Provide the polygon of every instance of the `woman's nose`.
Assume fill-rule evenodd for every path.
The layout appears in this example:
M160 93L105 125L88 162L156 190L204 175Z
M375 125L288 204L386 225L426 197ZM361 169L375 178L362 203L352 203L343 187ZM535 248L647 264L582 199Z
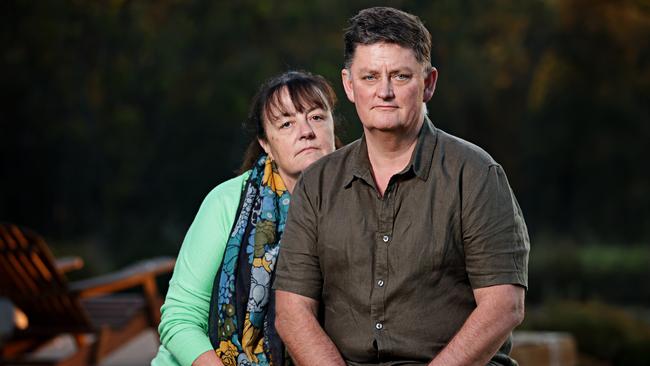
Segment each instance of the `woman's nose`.
M299 128L300 138L303 139L303 138L308 139L312 139L315 137L315 133L313 128L310 122L305 118L305 119L299 122Z

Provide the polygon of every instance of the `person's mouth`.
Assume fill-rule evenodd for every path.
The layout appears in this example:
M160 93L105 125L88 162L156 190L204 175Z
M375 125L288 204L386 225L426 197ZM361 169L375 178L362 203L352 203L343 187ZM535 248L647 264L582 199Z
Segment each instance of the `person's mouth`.
M390 111L398 109L398 106L394 105L376 105L371 109L375 109L385 111Z
M303 153L307 153L314 152L318 150L318 148L314 146L307 146L309 147L305 147L301 149L300 149L296 155L299 155Z

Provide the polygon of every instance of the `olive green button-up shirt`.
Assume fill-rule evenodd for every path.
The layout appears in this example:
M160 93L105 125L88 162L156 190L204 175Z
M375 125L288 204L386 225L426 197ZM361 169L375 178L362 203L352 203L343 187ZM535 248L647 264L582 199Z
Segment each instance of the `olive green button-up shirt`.
M323 158L304 171L294 190L273 287L319 300L323 311L322 325L349 365L427 364L451 340L476 306L472 289L501 284L514 284L526 287L529 241L524 219L501 166L479 147L437 129L427 118L424 122L411 160L405 169L391 178L383 197L378 194L372 175L364 137ZM510 365L508 340L492 361L498 364Z

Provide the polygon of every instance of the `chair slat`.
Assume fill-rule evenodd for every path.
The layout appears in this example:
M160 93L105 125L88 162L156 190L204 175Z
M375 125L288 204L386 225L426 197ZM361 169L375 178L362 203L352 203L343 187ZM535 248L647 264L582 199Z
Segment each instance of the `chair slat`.
M37 293L39 289L33 281L25 271L20 262L13 253L8 253L7 258L8 262L10 265L10 270L15 273L15 277L19 278L21 283L23 283L26 290Z
M0 257L0 267L8 276L8 286L3 286L2 292L29 316L30 324L54 327L65 326L79 326L84 325L90 330L91 324L86 313L77 300L71 297L64 275L56 268L54 258L42 238L28 229L20 228L14 225L0 223L0 239L3 243L3 251Z
M52 273L43 262L40 257L36 253L32 253L31 257L31 261L36 269L36 270L40 276L41 276L44 281L48 282L52 281L53 277Z
M13 287L4 287L0 288L0 292L8 294L15 286L22 294L24 285L22 283L16 273L12 270L12 266L7 258L3 255L0 259L0 267L3 273L3 277L10 279L10 283Z
M14 225L10 227L8 231L10 232L16 243L17 247L24 248L22 249L26 249L30 248L29 241L18 227Z
M22 250L23 246L14 235L14 231L11 227L7 228L3 226L0 229L0 236L5 244L5 251L3 255L4 260L3 265L9 276L11 276L23 293L30 291L38 291L37 287L23 267L23 263L17 258L17 254Z
M9 231L6 227L0 227L0 236L2 237L4 244L5 249L9 251L15 249L16 244L15 241Z
M16 254L16 257L20 262L26 273L37 285L43 282L43 277L38 270L33 262L28 258L28 253L20 252Z
M5 341L9 347L16 346L22 339L45 340L62 333L77 335L92 333L96 338L80 349L71 357L79 359L78 365L95 364L105 355L128 341L144 328L157 326L156 314L151 312L151 304L159 300L159 293L146 290L156 275L170 272L174 262L168 258L159 263L166 264L163 270L161 265L144 268L135 265L136 270L122 271L86 281L79 281L70 287L64 274L56 265L56 261L44 240L31 230L0 222L0 295L7 297L29 317L28 329L16 331L13 337ZM145 289L143 294L127 294L117 295L113 292L141 285ZM10 356L19 362L27 360L23 356L27 349L14 351ZM81 352L87 349L93 350L90 356ZM0 366L5 361L2 357L10 354L0 354ZM70 358L57 364L69 364ZM101 292L109 295L97 297Z

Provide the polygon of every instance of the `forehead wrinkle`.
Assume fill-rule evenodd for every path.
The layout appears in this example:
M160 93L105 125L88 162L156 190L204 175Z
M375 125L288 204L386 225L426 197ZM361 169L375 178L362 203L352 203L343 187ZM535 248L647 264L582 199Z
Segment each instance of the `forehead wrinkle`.
M384 72L385 69L388 74L394 74L400 72L404 72L413 73L415 72L411 67L407 66L386 67L383 66L378 68L367 67L361 68L357 71L361 74L367 73L374 74L380 74Z
M357 65L357 69L364 71L374 71L388 67L390 71L408 68L411 72L413 70L402 64L407 63L411 63L407 60L412 56L415 63L426 69L428 63L419 61L414 50L396 43L386 42L380 42L364 45L359 45L355 51L355 55L350 65L350 69L354 68L356 61L358 61L360 54L363 53L366 59L363 65ZM384 49L400 49L407 52L406 53L387 55L382 55L380 58L376 53Z

